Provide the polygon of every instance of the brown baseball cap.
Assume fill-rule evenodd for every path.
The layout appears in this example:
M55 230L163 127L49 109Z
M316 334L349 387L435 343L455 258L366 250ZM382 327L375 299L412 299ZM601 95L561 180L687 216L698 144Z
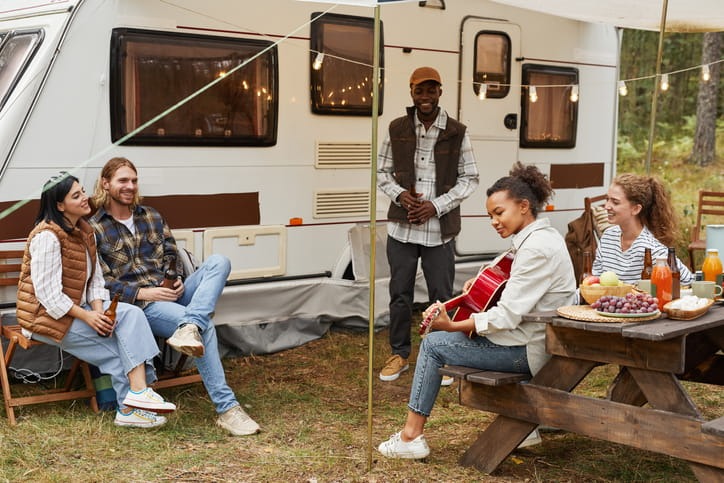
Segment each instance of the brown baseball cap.
M418 67L412 74L410 78L410 87L413 87L423 82L428 81L434 81L441 85L442 84L440 76L437 70L431 67Z

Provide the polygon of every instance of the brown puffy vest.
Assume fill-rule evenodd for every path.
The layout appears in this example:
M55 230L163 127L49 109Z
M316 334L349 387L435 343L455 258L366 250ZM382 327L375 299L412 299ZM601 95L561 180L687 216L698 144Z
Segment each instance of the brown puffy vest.
M59 319L52 318L36 298L33 283L31 269L30 242L37 233L46 230L52 231L60 242L62 265L62 290L75 304L79 305L87 283L92 277L96 262L96 252L94 232L90 226L85 220L81 219L71 234L67 233L55 223L42 221L29 234L24 253L17 293L17 318L20 326L32 332L46 336L58 342L62 340L73 321L73 317L67 314ZM92 266L89 274L87 265L86 250L90 255Z
M390 123L389 132L393 161L395 181L402 187L409 191L415 184L415 175L414 158L417 142L414 117L415 113L415 107L408 107L407 111L408 115L395 119ZM434 148L434 155L436 175L436 197L446 193L456 185L458 176L458 165L462 143L466 129L465 125L453 119L448 116L446 128L440 133ZM461 231L460 206L439 217L442 237L447 238L456 236ZM407 223L407 210L395 203L391 203L386 217L397 222Z

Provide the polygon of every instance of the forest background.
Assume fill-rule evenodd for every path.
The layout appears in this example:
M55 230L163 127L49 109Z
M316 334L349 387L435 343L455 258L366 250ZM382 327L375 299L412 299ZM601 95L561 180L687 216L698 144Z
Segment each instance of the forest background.
M724 82L720 74L724 39L724 32L709 33L668 33L664 35L661 73L669 73L669 90L659 92L650 174L663 180L671 192L672 199L679 218L680 233L676 252L682 260L688 260L687 248L695 221L699 190L724 191L724 115ZM627 95L619 97L619 117L617 173L630 172L646 174L646 159L648 144L652 97L656 81L654 77L659 36L658 32L625 29L623 35L620 79L626 79ZM709 66L710 80L705 82L702 78L705 64ZM697 266L701 263L702 254L697 260Z

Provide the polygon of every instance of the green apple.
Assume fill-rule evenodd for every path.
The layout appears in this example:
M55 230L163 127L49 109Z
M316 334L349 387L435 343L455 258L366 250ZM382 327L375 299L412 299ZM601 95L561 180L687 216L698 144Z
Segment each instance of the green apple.
M599 278L600 278L600 284L603 286L619 286L619 281L618 277L616 273L611 271L606 271L601 274Z

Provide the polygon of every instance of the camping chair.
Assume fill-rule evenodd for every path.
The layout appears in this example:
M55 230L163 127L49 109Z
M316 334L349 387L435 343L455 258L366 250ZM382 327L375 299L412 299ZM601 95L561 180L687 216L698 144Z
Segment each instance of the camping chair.
M708 191L700 190L699 193L697 213L695 225L691 232L691 242L688 246L689 258L689 265L692 271L695 271L695 251L702 251L706 249L706 240L701 238L702 232L705 228L706 222L711 220L711 217L724 217L724 192Z
M595 253L599 239L604 230L610 226L607 220L606 212L601 201L605 201L608 195L604 194L596 196L584 198L584 211L582 215L568 224L568 231L565 237L567 248L569 252L574 269L576 280L580 280L583 268L583 253L588 250L591 254L591 258L595 257Z
M15 319L13 313L0 313L0 379L7 418L11 426L16 424L14 409L21 406L51 402L89 398L91 408L95 413L99 412L96 396L96 392L88 365L85 361L75 359L67 376L65 386L61 388L46 389L41 393L24 396L15 396L12 392L8 370L18 347L28 351L33 347L45 345L42 342L28 338L22 332L19 325L6 323L11 319ZM13 286L17 287L23 254L21 250L0 251L0 286L8 287ZM74 380L79 370L84 382L84 389L73 390ZM7 350L3 350L3 343L7 340Z

